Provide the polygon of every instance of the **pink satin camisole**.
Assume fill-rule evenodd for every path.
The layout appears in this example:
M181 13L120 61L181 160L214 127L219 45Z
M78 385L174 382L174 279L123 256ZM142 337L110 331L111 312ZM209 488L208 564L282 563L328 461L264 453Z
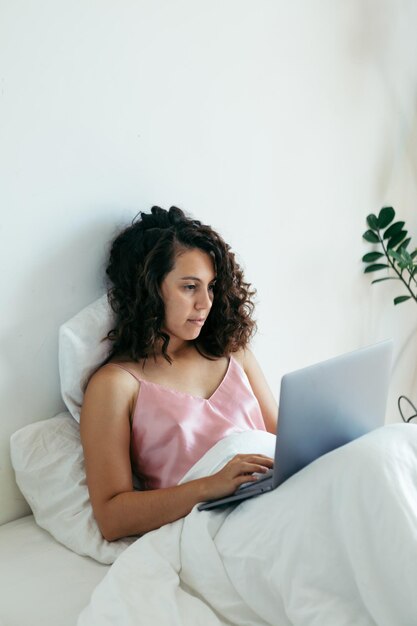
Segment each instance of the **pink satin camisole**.
M249 430L266 430L258 401L253 392L246 374L240 365L234 358L230 357L227 371L222 381L210 398L206 399L175 390L141 379L131 370L121 365L117 365L128 372L141 383L132 418L131 454L134 470L140 479L143 487L149 489L161 488L176 485L192 466L217 442L231 433Z

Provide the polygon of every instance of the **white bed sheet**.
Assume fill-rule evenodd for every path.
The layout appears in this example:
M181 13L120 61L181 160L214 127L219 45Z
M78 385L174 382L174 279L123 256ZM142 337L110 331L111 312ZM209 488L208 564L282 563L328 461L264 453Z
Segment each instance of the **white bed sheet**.
M80 616L78 626L231 626L414 626L417 622L417 426L393 425L382 428L323 457L300 472L275 491L224 510L200 513L196 508L184 519L167 525L140 538L118 558L94 592L88 606ZM185 479L192 479L215 471L237 452L257 451L269 454L273 451L274 437L268 433L250 432L231 436L220 442L199 461Z
M79 556L55 541L49 533L41 529L31 515L0 526L0 626L74 626L80 612L88 603L92 591L105 575L109 566L103 565L88 557Z

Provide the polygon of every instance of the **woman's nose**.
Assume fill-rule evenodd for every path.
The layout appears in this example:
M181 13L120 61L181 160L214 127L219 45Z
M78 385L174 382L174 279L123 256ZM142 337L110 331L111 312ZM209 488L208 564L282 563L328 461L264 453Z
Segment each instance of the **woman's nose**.
M212 304L212 300L209 293L205 292L201 292L201 294L196 303L196 308L201 309L211 308Z

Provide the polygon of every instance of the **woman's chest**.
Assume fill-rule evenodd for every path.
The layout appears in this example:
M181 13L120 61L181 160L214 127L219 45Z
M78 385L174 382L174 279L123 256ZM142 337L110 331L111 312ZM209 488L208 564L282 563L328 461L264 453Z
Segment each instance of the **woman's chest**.
M185 363L175 362L171 365L146 368L139 373L142 380L199 398L209 399L220 386L227 375L231 360L227 357L223 357L213 361L203 359Z

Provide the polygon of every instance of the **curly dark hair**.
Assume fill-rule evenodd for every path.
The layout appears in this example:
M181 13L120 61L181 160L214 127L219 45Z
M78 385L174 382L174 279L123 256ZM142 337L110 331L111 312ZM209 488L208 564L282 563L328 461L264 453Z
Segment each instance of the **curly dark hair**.
M197 248L208 253L212 258L215 266L216 280L213 303L207 319L195 344L198 351L208 358L224 356L246 346L258 327L252 317L254 306L251 298L257 293L249 283L244 282L243 274L229 245L209 226L189 217L180 209L174 206L167 211L157 206L153 206L150 213L141 212L133 219L132 224L123 230L113 241L106 273L110 282L108 293L109 302L116 315L116 326L106 335L113 343L108 360L115 356L127 356L135 361L155 355L155 343L162 341L162 353L167 362L172 363L167 351L169 337L162 329L165 311L160 289L163 279L174 268L177 255L186 250Z

